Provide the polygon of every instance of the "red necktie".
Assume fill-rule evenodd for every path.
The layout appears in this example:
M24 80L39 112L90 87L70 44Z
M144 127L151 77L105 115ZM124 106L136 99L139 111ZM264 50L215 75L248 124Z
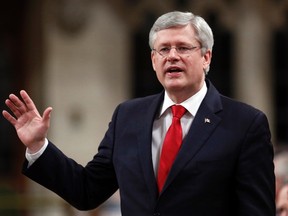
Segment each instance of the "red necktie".
M180 120L186 111L186 109L182 106L178 105L174 105L171 107L173 116L172 123L169 128L167 132L164 140L160 159L158 171L158 175L157 179L158 187L159 192L161 192L169 172L178 152L182 143L182 131L181 124Z

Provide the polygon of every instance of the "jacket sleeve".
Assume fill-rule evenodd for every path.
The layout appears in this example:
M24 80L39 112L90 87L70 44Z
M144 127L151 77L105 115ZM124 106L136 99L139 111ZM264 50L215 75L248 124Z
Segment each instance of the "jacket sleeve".
M238 165L236 171L236 190L238 201L238 216L245 216L251 215L255 216L275 216L275 180L273 158L274 155L270 132L267 117L260 111L250 126L242 146L241 152L238 159Z
M50 141L47 148L41 156L27 169L28 164L27 159L24 163L23 168L23 174L50 190L57 194L77 209L82 210L89 210L97 207L111 196L118 188L117 181L112 161L113 147L114 122L116 118L117 112L116 110L110 123L109 128L99 146L98 152L90 162L84 167L68 157L53 144Z

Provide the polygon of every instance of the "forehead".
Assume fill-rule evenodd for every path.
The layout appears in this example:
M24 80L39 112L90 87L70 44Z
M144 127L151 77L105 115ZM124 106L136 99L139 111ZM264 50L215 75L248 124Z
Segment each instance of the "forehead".
M173 27L166 29L161 30L156 33L156 39L154 45L168 44L181 43L190 43L194 41L195 41L195 32L194 28L190 25L185 25L187 26Z

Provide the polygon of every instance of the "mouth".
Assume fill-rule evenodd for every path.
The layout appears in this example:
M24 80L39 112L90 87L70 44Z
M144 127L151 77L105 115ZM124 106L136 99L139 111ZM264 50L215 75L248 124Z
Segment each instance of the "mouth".
M167 68L166 73L178 73L183 72L183 69L179 68L181 67L175 66L171 66Z

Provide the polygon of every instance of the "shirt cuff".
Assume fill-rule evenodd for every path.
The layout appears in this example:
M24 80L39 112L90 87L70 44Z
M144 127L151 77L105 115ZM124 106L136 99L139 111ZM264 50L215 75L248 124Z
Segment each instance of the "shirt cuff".
M45 138L45 142L42 148L37 152L32 154L28 153L28 148L26 149L25 156L28 162L28 168L41 156L46 149L48 145L49 141L48 143L48 139Z

